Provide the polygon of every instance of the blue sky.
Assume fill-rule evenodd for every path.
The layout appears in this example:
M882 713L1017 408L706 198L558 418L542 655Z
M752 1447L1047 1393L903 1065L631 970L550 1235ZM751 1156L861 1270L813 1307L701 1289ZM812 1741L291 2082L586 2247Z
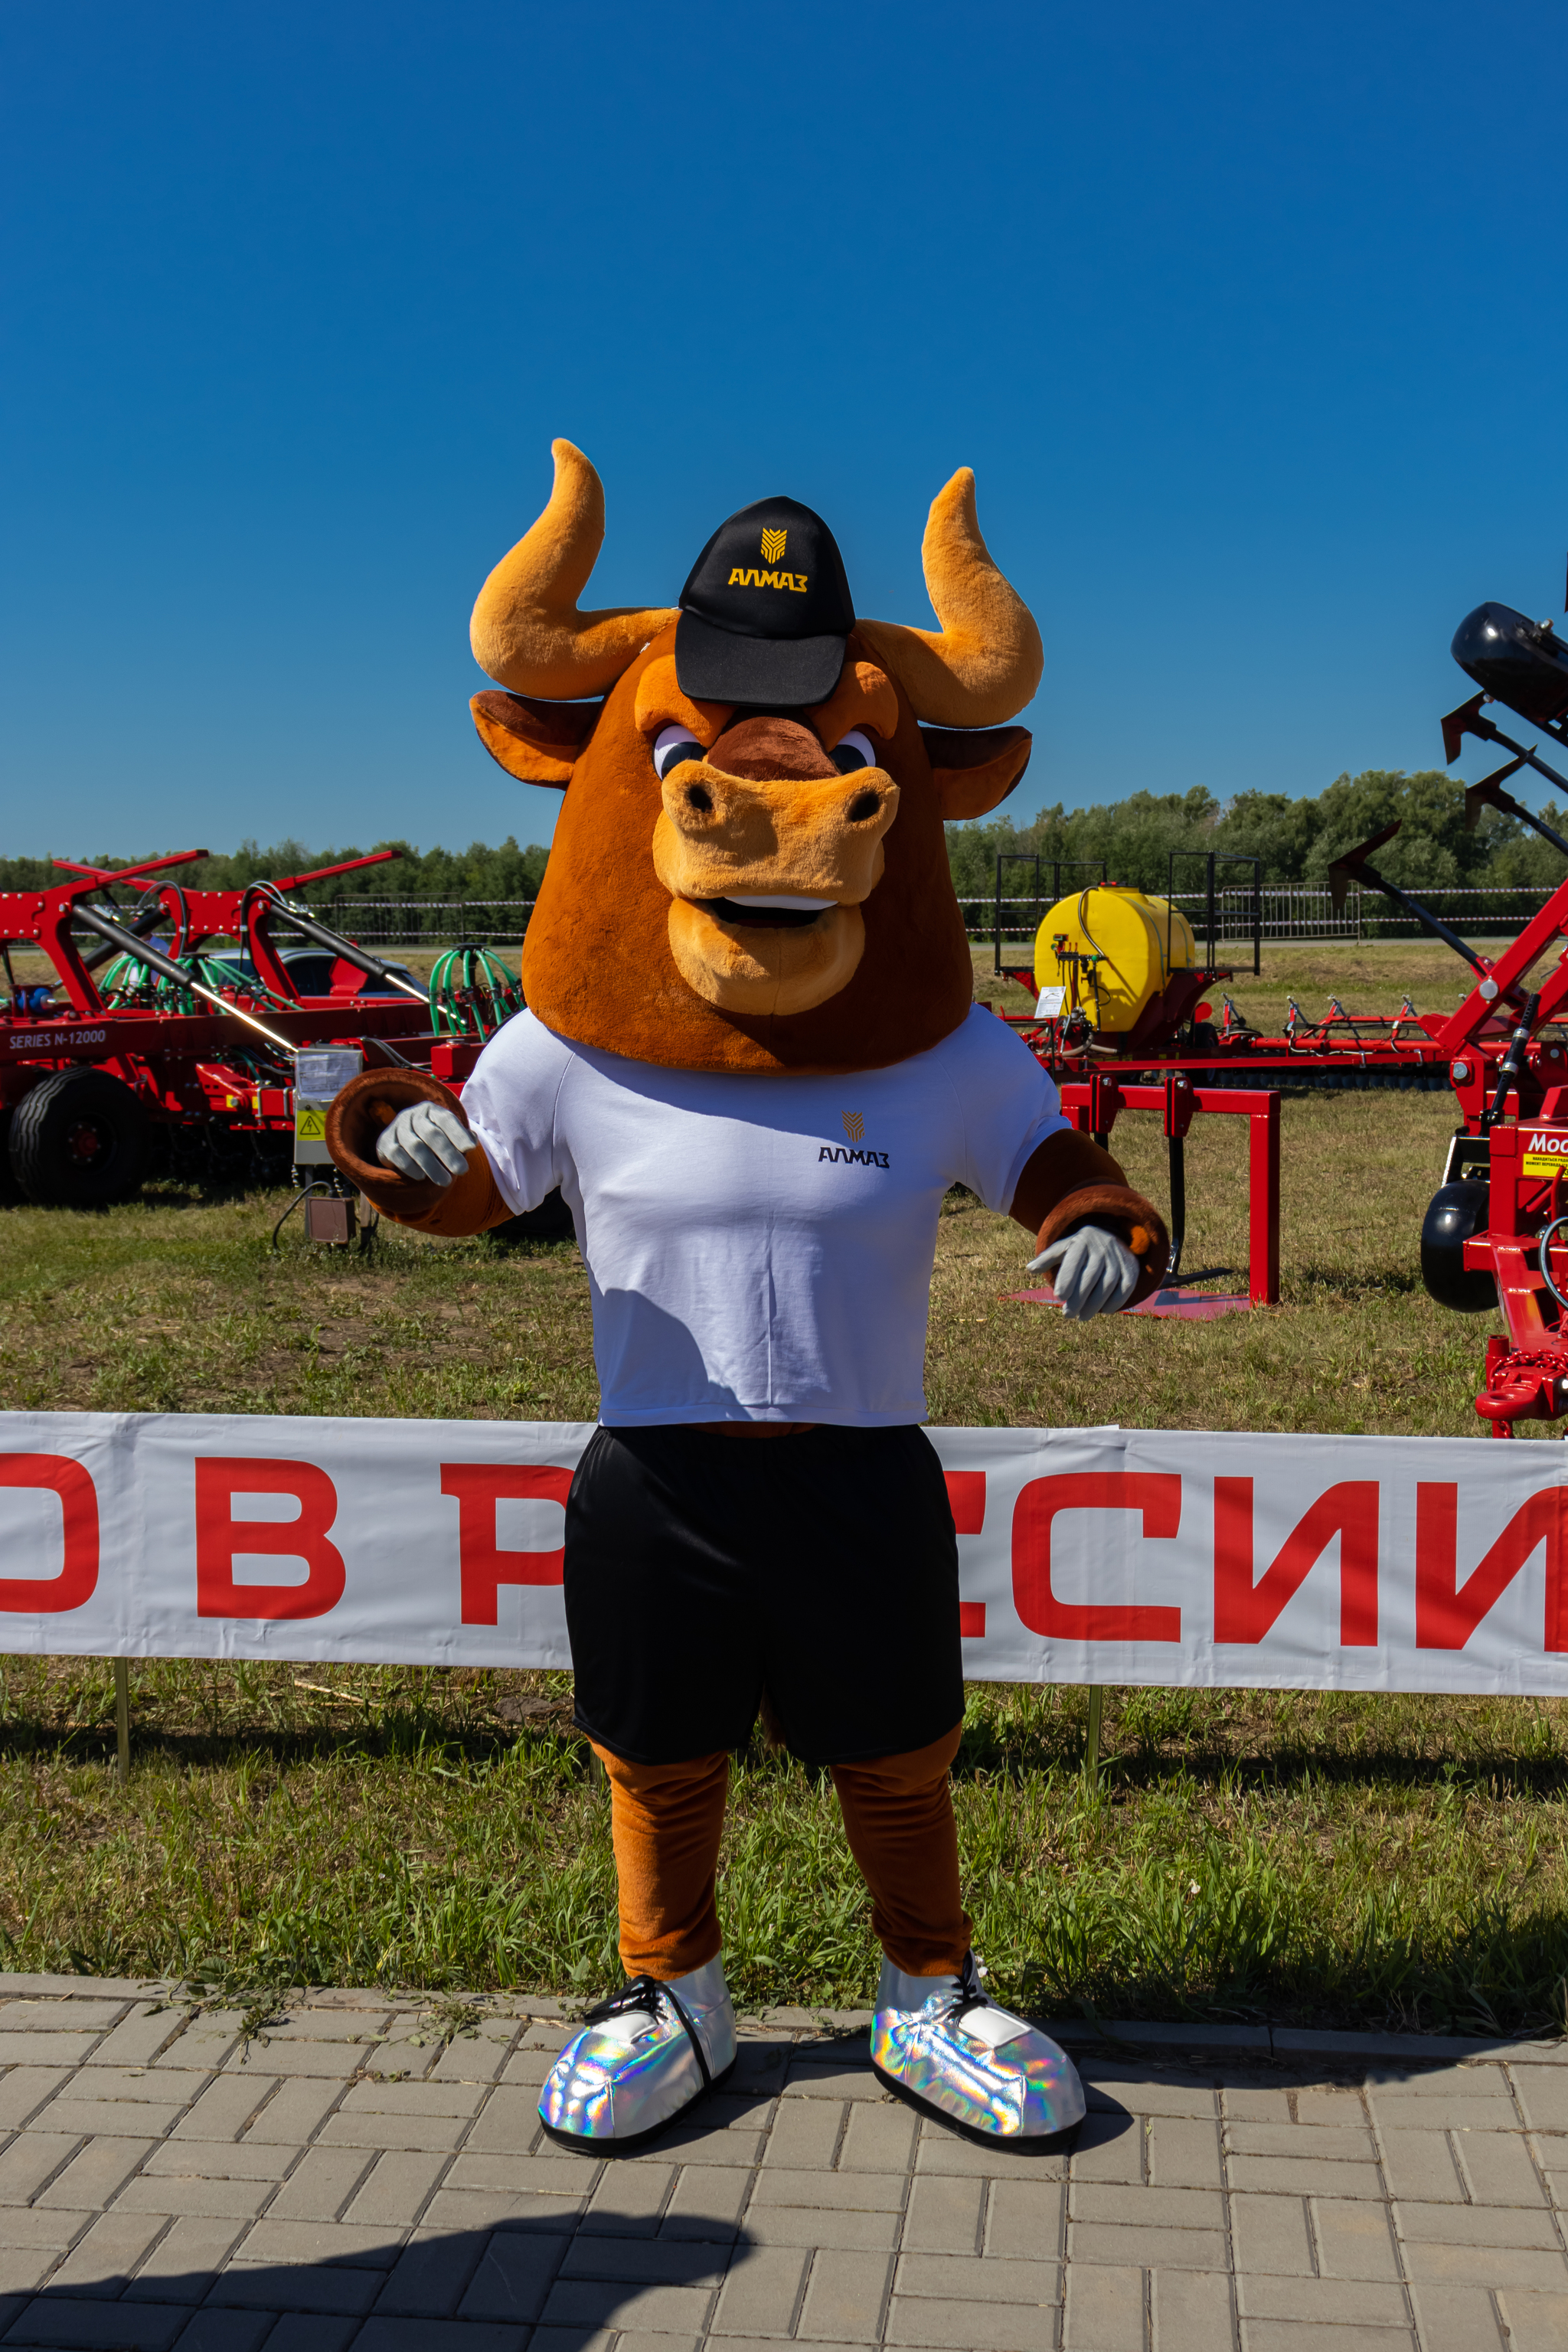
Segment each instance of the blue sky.
M467 615L480 578L544 501L552 435L577 440L605 478L610 526L590 602L672 602L698 549L726 512L781 490L817 507L836 529L863 613L926 623L918 548L928 500L958 464L973 465L991 548L1041 620L1047 655L1024 808L1173 789L1318 791L1342 769L1439 763L1438 716L1467 690L1446 649L1455 624L1483 597L1557 612L1568 523L1561 125L1565 19L1548 5L272 5L265 10L13 0L0 17L4 533L0 644L0 853L120 853L296 835L310 844L547 839L556 796L514 784L471 735Z

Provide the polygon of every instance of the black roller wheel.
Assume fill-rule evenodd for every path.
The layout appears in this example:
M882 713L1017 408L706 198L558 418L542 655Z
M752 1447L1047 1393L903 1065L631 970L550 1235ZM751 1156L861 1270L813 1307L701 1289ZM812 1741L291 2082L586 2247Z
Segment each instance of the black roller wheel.
M58 1071L31 1090L12 1111L8 1158L16 1180L27 1198L39 1204L96 1209L128 1198L139 1190L145 1171L150 1140L148 1118L134 1093L113 1076L91 1066Z
M1457 1312L1478 1313L1496 1310L1498 1299L1495 1279L1489 1272L1464 1266L1463 1244L1487 1229L1489 1213L1489 1185L1476 1179L1462 1179L1444 1184L1434 1196L1426 1213L1421 1235L1420 1262L1425 1286L1437 1304Z

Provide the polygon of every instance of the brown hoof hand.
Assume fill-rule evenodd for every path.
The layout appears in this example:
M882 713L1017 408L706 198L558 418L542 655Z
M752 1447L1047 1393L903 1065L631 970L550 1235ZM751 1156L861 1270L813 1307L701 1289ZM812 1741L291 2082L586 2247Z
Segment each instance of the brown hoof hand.
M395 1216L416 1215L439 1199L442 1188L427 1181L417 1181L400 1175L376 1158L376 1141L383 1129L405 1108L421 1100L443 1104L461 1117L460 1106L455 1095L437 1079L422 1071L380 1068L363 1072L342 1088L326 1113L325 1139L331 1160L342 1173L376 1206Z

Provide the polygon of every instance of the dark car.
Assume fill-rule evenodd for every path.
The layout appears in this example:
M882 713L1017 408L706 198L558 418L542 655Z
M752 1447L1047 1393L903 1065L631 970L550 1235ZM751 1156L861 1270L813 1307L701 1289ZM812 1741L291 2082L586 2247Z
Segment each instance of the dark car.
M332 993L332 975L340 961L331 951L310 948L281 950L280 960L297 992L301 997L323 997ZM252 960L247 954L225 953L214 960L237 973L247 984L258 985L258 976ZM362 974L357 979L354 993L365 995L396 993L390 982L374 975ZM386 969L423 992L424 985L411 971L398 963L388 963Z

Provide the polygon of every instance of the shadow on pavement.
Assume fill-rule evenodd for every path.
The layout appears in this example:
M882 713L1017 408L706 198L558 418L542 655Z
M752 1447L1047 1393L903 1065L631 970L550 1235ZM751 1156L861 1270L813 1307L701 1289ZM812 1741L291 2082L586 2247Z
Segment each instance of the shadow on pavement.
M501 2220L489 2228L387 2230L349 2223L175 2221L160 2245L145 2246L161 2223L150 2215L110 2214L66 2262L58 2283L0 2304L5 2347L89 2347L97 2352L259 2352L269 2343L283 2352L520 2352L525 2328L543 2323L550 2352L583 2352L605 2331L631 2326L697 2336L704 2331L730 2262L752 2242L734 2223L692 2212L658 2221L633 2190L618 2200L612 2190L590 2210ZM216 2271L180 2259L181 2232L218 2239L234 2228L234 2254ZM321 2242L349 2240L339 2252Z

